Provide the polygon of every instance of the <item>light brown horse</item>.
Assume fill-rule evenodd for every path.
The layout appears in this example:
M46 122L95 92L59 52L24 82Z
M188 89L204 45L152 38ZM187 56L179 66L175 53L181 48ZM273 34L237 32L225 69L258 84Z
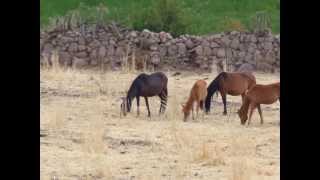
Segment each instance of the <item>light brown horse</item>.
M197 118L198 116L199 106L202 111L204 108L204 101L207 95L207 85L206 81L202 80L197 80L193 86L191 90L189 98L186 104L187 105L182 105L183 109L182 110L184 114L184 118L183 121L186 121L190 113L190 110L192 110L192 118L194 121L193 105L195 101L197 106L196 108Z
M254 75L250 73L246 72L234 72L232 73L222 72L212 81L207 90L208 94L205 101L205 107L207 114L210 110L211 100L211 98L216 91L219 91L224 105L224 109L223 114L225 115L227 114L226 103L226 95L228 94L233 96L237 96L242 95L242 101L246 92L246 91L256 84L256 79Z
M257 108L260 116L261 122L262 125L263 123L263 118L262 111L260 105L261 104L272 104L276 102L278 99L280 103L280 82L276 82L278 83L274 83L266 85L257 84L250 89L249 90L245 96L243 103L241 107L238 111L238 114L240 118L241 122L243 126L246 122L248 118L248 110L250 106L248 125L250 124L253 111Z

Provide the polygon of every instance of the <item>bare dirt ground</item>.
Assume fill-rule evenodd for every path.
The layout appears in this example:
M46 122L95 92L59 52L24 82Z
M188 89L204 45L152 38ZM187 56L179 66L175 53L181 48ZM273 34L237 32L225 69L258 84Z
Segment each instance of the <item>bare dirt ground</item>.
M241 104L241 97L228 96L228 116L222 116L223 109L221 98L214 95L214 103L211 113L194 121L190 118L188 122L182 122L181 104L186 102L192 86L197 79L207 78L208 85L218 73L196 74L181 71L182 75L172 76L173 72L165 72L168 76L168 105L164 116L158 117L160 102L158 97L149 98L152 118L148 119L144 99L141 99L140 117L136 117L136 101L133 102L133 110L125 117L120 118L120 104L119 97L124 95L131 83L138 73L112 72L101 73L89 71L53 69L49 70L41 69L40 90L40 112L41 121L40 125L42 137L40 137L41 162L41 179L48 180L53 178L60 179L101 179L130 180L169 179L254 180L280 179L280 106L279 102L272 105L261 105L266 124L260 125L260 119L256 109L250 127L240 126L240 120L236 113ZM279 74L269 74L255 73L258 83L263 84L271 83L280 80Z

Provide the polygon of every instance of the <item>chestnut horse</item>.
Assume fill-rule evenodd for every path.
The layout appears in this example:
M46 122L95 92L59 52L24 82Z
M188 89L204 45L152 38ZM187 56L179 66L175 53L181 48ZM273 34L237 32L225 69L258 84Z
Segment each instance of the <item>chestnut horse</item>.
M246 122L248 118L248 110L250 106L248 125L250 124L253 111L257 108L260 116L261 122L262 125L263 123L263 118L262 111L260 105L261 104L272 104L276 102L278 99L280 103L280 82L276 82L278 83L274 83L266 85L257 84L250 89L249 90L245 96L243 103L241 107L238 111L238 114L240 118L241 122L243 126Z
M242 95L242 101L247 90L256 84L256 79L254 75L250 73L246 72L232 72L234 73L221 72L210 84L207 89L208 94L205 101L205 107L207 114L210 110L211 100L211 98L216 91L219 91L224 105L224 109L223 114L225 115L227 114L226 103L226 95L228 94L233 96L237 96Z
M187 105L182 105L183 109L182 110L184 114L184 118L183 121L187 121L186 120L190 113L190 110L192 110L192 118L194 121L193 105L195 101L197 104L196 110L197 116L198 117L199 106L201 110L204 110L204 101L207 95L207 85L206 81L202 80L197 80L193 86L191 90L189 98L186 104Z
M148 98L148 97L159 96L161 100L160 111L159 109L159 114L164 113L164 112L166 108L168 93L167 88L168 79L166 75L164 73L160 72L156 72L149 75L144 73L141 73L132 83L127 94L127 96L122 98L122 104L120 105L121 111L124 115L127 115L125 111L130 112L131 110L132 101L135 97L136 98L137 104L137 115L139 116L140 112L139 110L140 100L140 96L144 97L148 112L148 117L152 116L151 115L149 107Z

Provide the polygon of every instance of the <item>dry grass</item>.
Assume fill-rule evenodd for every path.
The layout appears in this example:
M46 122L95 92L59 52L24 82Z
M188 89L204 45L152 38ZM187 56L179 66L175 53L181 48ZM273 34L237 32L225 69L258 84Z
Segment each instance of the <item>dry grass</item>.
M168 104L165 115L158 117L160 103L159 98L149 98L152 118L147 118L147 113L144 101L141 101L140 117L136 117L136 105L134 100L133 110L125 117L120 118L119 114L120 110L119 97L124 95L130 84L138 73L130 68L121 72L96 72L83 70L65 69L56 66L52 68L40 68L41 78L40 89L41 103L41 129L48 131L48 136L41 138L41 179L49 179L54 175L60 179L128 179L230 179L234 180L243 179L279 179L279 103L262 107L266 123L261 127L257 112L253 115L252 126L246 128L242 126L235 112L238 105L228 105L229 116L222 116L222 106L216 103L211 114L205 116L204 120L200 119L186 122L182 121L181 103L185 102L189 94L191 86L197 79L209 77L208 84L214 77L216 73L197 75L183 71L183 75L174 77L167 72L169 79L169 93ZM279 75L257 74L257 80L264 84L279 80ZM239 103L241 98L228 96L228 102ZM221 97L214 99L221 104Z

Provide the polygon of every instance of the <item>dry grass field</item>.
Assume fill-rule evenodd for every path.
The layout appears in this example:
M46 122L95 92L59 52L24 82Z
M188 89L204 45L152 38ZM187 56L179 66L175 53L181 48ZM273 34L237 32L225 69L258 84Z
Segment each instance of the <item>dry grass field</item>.
M40 137L41 162L41 180L57 179L61 180L86 179L138 180L167 179L195 180L199 179L222 180L255 180L280 179L280 106L279 102L272 105L262 105L265 124L261 125L257 109L254 113L251 126L247 127L241 126L236 111L241 107L241 97L227 96L228 106L228 116L222 116L223 109L221 97L214 96L213 108L210 114L193 121L190 117L186 123L182 121L183 115L181 109L181 104L186 102L192 86L197 79L207 78L208 85L218 73L197 74L190 72L181 72L181 75L173 76L174 72L165 72L168 77L168 104L164 116L158 116L160 101L158 97L149 98L151 113L151 118L148 118L144 99L141 99L140 117L136 117L136 101L133 101L133 111L120 119L120 97L124 96L132 81L140 73L123 71L111 72L106 72L83 70L63 69L55 67L51 69L40 69L40 115L41 121L40 125L42 137ZM280 80L279 74L269 74L255 73L258 83L265 84Z

